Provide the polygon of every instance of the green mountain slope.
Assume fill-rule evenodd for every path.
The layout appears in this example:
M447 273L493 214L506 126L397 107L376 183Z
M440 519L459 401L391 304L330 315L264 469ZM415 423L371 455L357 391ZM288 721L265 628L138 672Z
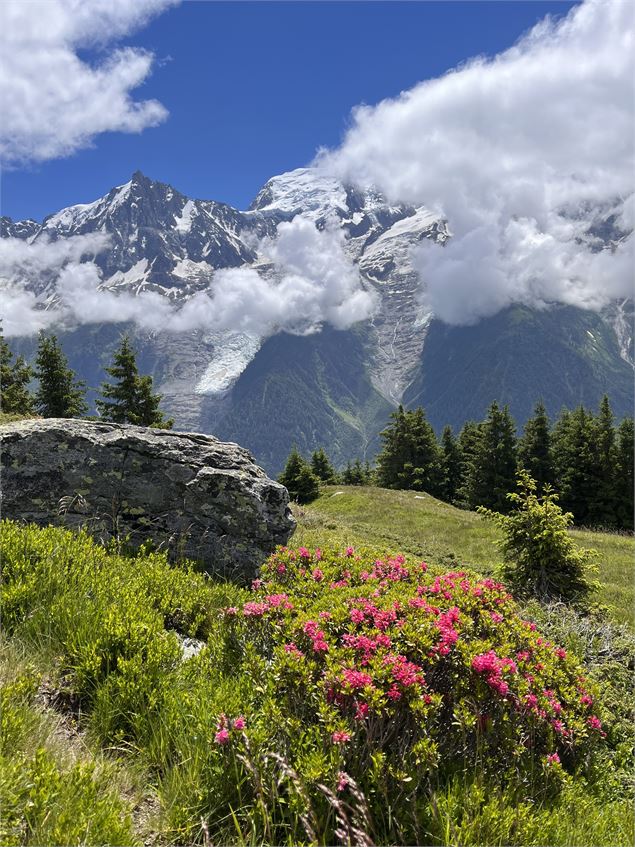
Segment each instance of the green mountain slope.
M276 473L281 469L293 444L305 455L321 445L325 447L335 464L340 465L352 457L373 458L379 448L378 435L393 408L372 386L367 371L363 331L337 331L326 328L319 334L303 337L283 334L270 338L237 381L220 416L214 420L215 404L209 403L208 412L202 411L203 425L222 439L237 441L251 450L268 471Z
M467 327L450 327L434 320L430 327L418 373L405 394L404 401L409 407L423 405L436 429L449 423L458 429L466 419L482 419L492 399L507 404L520 427L531 414L536 400L542 398L550 415L554 416L565 406L571 408L581 404L595 408L604 393L609 394L617 418L633 413L633 369L620 355L617 339L610 327L595 313L561 305L545 311L537 311L521 306L514 306L476 325Z

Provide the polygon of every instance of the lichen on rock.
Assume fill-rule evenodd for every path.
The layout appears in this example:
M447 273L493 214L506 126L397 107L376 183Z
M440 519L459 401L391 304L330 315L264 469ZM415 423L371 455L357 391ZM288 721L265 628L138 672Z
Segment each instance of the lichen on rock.
M148 541L174 555L200 560L208 571L247 580L276 545L285 544L296 525L288 507L288 493L282 485L268 478L248 451L234 443L225 443L209 435L80 420L48 419L18 421L0 427L2 458L2 517L47 524L82 526L103 539L124 539L133 547Z

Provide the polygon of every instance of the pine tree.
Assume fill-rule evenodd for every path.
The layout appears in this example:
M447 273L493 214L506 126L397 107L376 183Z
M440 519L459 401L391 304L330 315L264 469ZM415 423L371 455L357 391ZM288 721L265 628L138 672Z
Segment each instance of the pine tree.
M17 356L14 363L12 353L2 334L0 334L0 411L7 414L29 416L35 413L34 397L30 394L28 387L33 375L32 370L21 356Z
M450 426L446 426L443 431L441 440L442 456L442 471L443 479L441 489L441 497L446 501L453 504L457 499L459 490L461 486L463 478L463 456L458 441L454 436Z
M39 381L39 388L36 395L37 410L46 418L66 418L81 417L89 410L85 400L84 383L77 380L73 371L69 368L67 359L60 347L56 335L48 337L40 332L37 354L35 374Z
M525 425L523 435L519 441L518 450L519 465L525 469L536 483L538 492L542 491L545 485L553 485L554 479L554 471L551 450L550 422L543 403L540 401L535 405L534 416L527 421Z
M554 426L552 438L552 452L555 469L555 478L563 510L573 512L576 525L583 525L589 521L590 507L597 479L597 464L594 440L594 421L592 415L582 405L572 412L564 411Z
M517 597L537 596L541 599L572 601L583 604L599 585L591 578L597 569L593 562L595 551L580 549L567 532L573 521L572 513L564 513L557 502L558 497L547 483L542 497L537 496L535 482L524 469L518 473L517 491L507 495L515 508L511 515L506 516L481 507L477 510L498 525L503 535L500 545L504 558L502 577Z
M593 436L595 448L595 465L596 483L590 497L588 519L590 524L598 526L614 526L616 522L615 476L616 452L614 418L608 398L605 394L601 402L598 416L593 421Z
M422 408L406 411L401 406L391 415L393 422L381 434L384 444L382 451L378 457L378 469L377 473L379 484L385 487L418 490L425 490L434 495L440 493L442 482L441 453L432 427L426 418Z
M495 511L503 513L509 511L511 505L506 495L515 488L516 464L516 448L515 425L507 406L501 409L495 401L489 408L487 417L481 426L480 434L472 461L467 482L468 504L473 508L484 506Z
M124 336L118 349L115 353L112 366L105 370L115 380L114 384L102 383L101 394L104 399L97 400L96 404L102 418L109 421L161 428L172 428L173 420L166 420L159 408L161 396L152 392L152 377L139 375L135 353L128 336Z
M633 417L624 419L620 424L617 433L615 487L616 518L619 526L624 529L633 530L634 526L634 440L635 434Z
M458 437L458 445L461 456L461 483L457 493L456 501L458 505L469 508L469 484L474 472L474 463L481 437L482 424L474 421L467 421L463 426Z
M336 483L337 475L326 453L322 447L313 452L311 459L311 467L312 471L316 477L326 484L331 484Z
M319 496L319 479L312 471L309 465L294 446L287 460L284 470L278 477L278 481L287 488L290 498L300 503L307 503Z

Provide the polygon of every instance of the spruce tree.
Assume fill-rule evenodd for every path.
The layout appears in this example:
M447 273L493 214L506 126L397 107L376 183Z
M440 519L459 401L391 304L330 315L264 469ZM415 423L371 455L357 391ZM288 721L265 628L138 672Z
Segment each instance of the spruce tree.
M315 476L326 484L332 484L336 482L337 475L326 453L322 447L313 452L311 459L311 469Z
M12 353L2 334L0 334L0 411L7 414L27 416L35 413L34 397L30 394L28 387L33 375L32 370L21 356L17 356L14 363Z
M290 498L300 503L307 503L319 496L319 479L313 472L308 464L294 446L287 460L284 470L278 477L278 481L287 488Z
M434 495L440 494L442 480L441 453L432 427L426 418L422 408L406 411L400 405L397 411L391 414L393 421L380 435L385 444L377 460L378 466L377 473L379 484L389 488L425 490Z
M550 424L543 401L539 401L535 407L534 416L526 422L523 434L519 441L518 450L519 465L525 469L536 483L538 494L542 491L545 485L553 485L554 479L554 471L551 450Z
M56 335L47 336L40 332L37 354L35 374L39 381L39 388L36 394L36 404L41 415L46 418L66 418L81 417L89 410L84 398L85 394L84 383L77 380L73 371L69 368L67 359L60 347Z
M461 430L458 437L458 445L461 456L461 482L457 494L456 500L457 504L463 507L470 507L469 500L469 484L472 478L474 471L474 463L478 447L481 437L482 424L474 421L466 421Z
M161 428L172 428L173 420L166 420L159 408L161 396L152 392L152 377L139 375L135 353L128 336L124 336L118 349L114 355L112 367L104 369L116 382L102 384L101 391L103 399L99 399L96 404L102 418L109 421Z
M443 431L441 439L442 459L442 477L441 496L446 502L453 503L457 500L458 494L463 478L463 456L458 441L454 436L450 426L446 426Z
M622 420L618 428L617 435L615 472L615 505L617 522L620 528L633 531L634 525L634 439L635 435L633 417Z
M565 511L573 513L576 525L583 525L589 522L590 506L597 481L597 455L594 442L595 430L593 416L581 406L571 412L564 411L554 426L552 441L552 448L555 470L555 478L562 506Z
M480 429L480 434L472 461L467 482L468 503L470 507L484 506L495 511L503 513L509 511L511 505L506 495L515 488L516 466L516 448L515 425L507 406L501 409L495 401L489 408L487 417Z
M599 412L593 423L595 452L595 467L596 483L591 493L589 505L589 523L598 526L614 526L616 522L615 475L616 467L616 452L614 418L608 398L605 394L601 402Z

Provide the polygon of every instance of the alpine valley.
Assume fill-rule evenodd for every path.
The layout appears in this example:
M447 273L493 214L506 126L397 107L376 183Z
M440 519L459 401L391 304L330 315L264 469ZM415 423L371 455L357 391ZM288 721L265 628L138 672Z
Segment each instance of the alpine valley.
M357 265L363 284L377 292L380 303L374 318L340 331L325 325L321 331L303 335L281 332L265 338L234 331L149 332L125 323L93 323L55 328L71 366L88 385L92 402L122 331L132 334L142 371L152 374L166 410L179 429L206 432L247 447L270 473L278 473L293 443L305 454L323 445L337 466L357 457L372 459L380 447L378 434L397 404L423 406L438 432L447 423L458 429L467 419L481 419L493 399L508 404L519 426L529 417L537 399L542 398L550 415L581 403L594 407L607 392L618 418L633 412L633 301L616 302L601 314L562 305L539 311L517 305L471 327L448 327L424 309L417 296L420 283L409 258L412 246L427 238L441 246L451 235L447 224L424 208L389 205L377 191L362 192L307 168L272 177L245 212L221 203L187 198L175 189L136 172L130 180L94 202L63 209L39 222L2 219L2 236L23 239L31 243L94 233L108 233L111 246L94 258L102 273L100 287L118 293L156 292L177 305L201 290L214 289L214 273L223 268L251 267L266 275L272 271L258 247L263 237L275 237L278 225L300 213L321 228L333 220L346 232L346 252ZM29 283L45 306L55 303L55 280L44 278ZM34 353L35 338L12 338L12 347L30 358ZM602 249L611 248L609 232Z

